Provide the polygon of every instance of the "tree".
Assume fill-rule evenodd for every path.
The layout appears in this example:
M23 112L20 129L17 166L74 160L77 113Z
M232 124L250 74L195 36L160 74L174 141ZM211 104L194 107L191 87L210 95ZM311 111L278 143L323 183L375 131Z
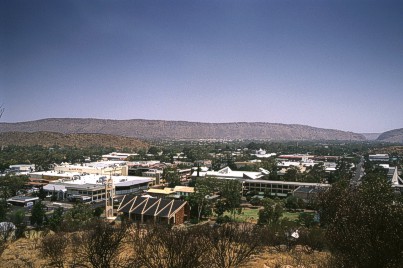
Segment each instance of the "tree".
M4 222L6 219L7 214L9 210L8 206L7 201L3 199L2 201L0 198L0 222Z
M103 268L117 267L122 264L122 260L118 259L123 249L123 240L126 235L127 225L124 223L118 226L114 226L101 220L96 220L90 224L88 230L80 233L79 237L77 238L78 244L77 256L80 264L86 267Z
M11 222L15 225L17 229L16 232L16 237L18 238L22 235L25 230L26 226L25 215L25 209L18 209L11 212L8 217Z
M44 200L46 198L47 194L43 188L44 187L40 187L40 188L36 195L38 197L42 200Z
M94 213L93 209L89 204L77 203L75 204L74 204L73 208L67 211L64 215L62 224L61 229L67 231L76 231L87 226L89 222L93 219L94 215L93 213Z
M304 177L303 180L304 182L315 183L322 183L326 177L325 167L324 167L323 163L318 163L320 164L317 164L308 169L306 173L304 173Z
M339 181L349 181L352 177L353 173L351 168L352 166L350 162L345 158L340 158L342 159L337 160L336 165L336 171L335 171L333 176L329 178L329 183L333 183Z
M93 212L93 216L96 218L100 218L103 212L104 212L104 208L102 207L96 207Z
M270 199L266 198L262 200L263 208L264 209L259 210L259 215L258 224L271 225L279 222L280 217L282 216L283 210L283 205L280 201L276 200L277 201Z
M292 196L288 196L285 200L285 205L286 209L292 210L297 209L299 208L299 204L298 199L296 196L290 195Z
M216 213L218 217L221 217L225 212L226 210L227 212L227 205L224 201L220 200L218 200L215 204L214 208L214 212Z
M201 267L208 267L209 246L206 228L210 228L210 226L201 226L189 228L169 228L168 226L156 225L143 230L137 229L133 240L133 246L134 256L132 262L133 267L161 268L159 267L174 268Z
M32 225L34 225L40 227L43 225L46 213L45 212L45 205L41 202L39 201L34 204L32 208L30 221Z
M241 202L241 196L242 186L240 182L236 180L225 180L221 182L220 187L221 193L221 197L224 202L226 206L226 210L228 210L235 219L235 214L238 207L239 209Z
M341 267L402 267L403 261L402 248L403 250L403 207L398 197L394 194L392 189L385 176L376 172L367 174L363 179L363 183L356 187L349 187L349 182L346 178L336 183L326 192L320 195L318 205L321 224L326 227L326 235L329 241L329 248L332 254L334 262Z
M0 222L0 256L1 256L5 249L8 247L9 243L10 240L15 237L15 226L13 223L9 222Z
M258 232L254 225L243 223L239 224L233 223L227 223L215 228L208 230L207 236L209 237L209 245L208 260L210 264L208 267L221 268L238 267L246 262L252 254L259 251L261 245Z
M315 220L315 216L314 213L311 213L303 212L299 214L298 219L299 224L304 226L308 228L309 228L315 225L316 224Z
M295 166L291 166L293 167L288 168L286 172L283 177L284 179L284 181L290 181L297 182L301 181L301 172L299 168Z
M65 266L66 258L66 250L69 244L69 240L68 236L64 233L57 233L53 235L48 235L43 238L40 245L40 252L42 257L49 260L49 266L62 268Z
M178 173L177 172L176 168L172 168L168 167L163 169L162 179L167 183L168 183L168 187L174 188L175 186L180 185L180 178Z
M63 217L64 209L63 207L59 207L54 210L52 216L48 218L48 219L47 223L50 229L54 231L58 231L61 227L61 225L63 221Z
M160 150L156 147L155 146L151 146L148 150L148 154L153 154L151 155L157 156L158 154L161 150Z
M212 210L211 207L211 202L208 198L209 195L214 192L214 188L215 189L217 184L217 180L213 178L205 178L203 179L199 178L196 182L195 189L195 193L190 196L189 200L191 204L192 208L196 208L197 212L197 218L198 222L199 222L202 216L206 216L210 215ZM193 207L192 205L193 203L194 205Z
M18 195L18 192L23 189L28 180L27 176L14 175L10 174L6 174L5 176L0 176L0 186L1 184L0 191L0 198L7 199L14 196Z

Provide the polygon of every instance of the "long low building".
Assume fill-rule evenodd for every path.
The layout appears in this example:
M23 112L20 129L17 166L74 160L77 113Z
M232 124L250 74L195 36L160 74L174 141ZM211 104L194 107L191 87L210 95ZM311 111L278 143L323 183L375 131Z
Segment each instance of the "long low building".
M77 176L71 180L63 180L46 185L42 188L50 195L56 194L58 200L65 200L65 199L73 201L77 200L86 201L99 201L105 199L105 184L104 184L108 177L106 176L87 175L83 176ZM148 178L133 176L111 176L114 182L114 195L138 194L142 193L149 188L153 181L153 178Z
M314 183L295 182L283 181L261 180L243 180L242 183L244 191L254 192L258 192L262 193L269 192L273 196L286 197L292 194L294 190L301 186L313 188L325 188L330 187L330 184Z
M235 171L228 167L226 167L218 171L193 171L192 175L192 178L203 177L212 177L226 179L258 179L263 177L269 174L269 171L268 171L264 169L260 168L258 172L246 171Z
M176 186L173 188L166 187L163 189L159 189L153 188L155 189L150 189L146 192L151 196L155 197L168 198L177 198L177 199L189 196L190 194L194 193L194 187L182 186Z
M25 196L15 196L8 199L7 198L7 202L11 204L16 206L27 207L31 207L37 202L39 202L39 197Z
M270 173L266 170L262 169L258 172L234 171L227 167L217 171L198 171L200 172L194 171L192 177L197 180L198 177L213 177L219 179L236 180L240 181L243 185L243 192L256 192L260 193L269 192L273 196L285 197L292 194L295 189L301 186L312 187L318 188L329 187L331 184L311 183L300 182L278 181L260 179L263 178Z

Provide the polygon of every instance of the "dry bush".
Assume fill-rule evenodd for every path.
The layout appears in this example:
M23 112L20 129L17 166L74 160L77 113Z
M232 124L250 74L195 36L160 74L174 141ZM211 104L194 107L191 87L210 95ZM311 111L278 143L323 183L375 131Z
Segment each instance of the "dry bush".
M10 222L2 222L0 225L0 257L2 254L8 246L11 240L15 239L15 230L16 228L14 224Z
M329 268L329 255L322 253L317 253L307 254L302 251L297 251L293 250L286 253L282 253L282 255L275 258L270 264L265 264L269 267L294 267L315 268Z
M203 232L199 232L198 228L187 229L171 228L168 226L163 226L157 225L149 227L145 230L138 230L134 236L132 241L133 249L135 255L131 266L136 267L148 267L146 268L163 267L171 268L203 267L204 255L207 249L206 239L203 235Z
M260 235L257 231L256 226L252 224L243 223L239 224L231 223L233 224L227 224L207 230L208 232L207 236L210 249L208 259L210 263L210 267L225 268L236 267L248 261L252 254L257 253L261 246L260 240L256 238Z
M172 268L203 267L215 267L219 268L236 267L247 262L252 255L260 248L260 241L256 237L256 230L254 226L249 224L226 224L218 227L212 227L208 225L198 226L190 228L171 228L168 226L151 226L145 230L138 230L133 237L132 244L134 254L131 265L133 267L145 267L149 268L164 267Z
M43 238L40 244L40 250L41 256L49 261L48 265L55 267L63 268L67 260L66 251L68 247L70 241L68 236L64 233L58 233L53 235L49 235Z
M72 245L76 258L77 264L84 267L104 268L119 267L124 260L122 259L123 241L126 235L127 226L124 223L118 226L114 226L104 221L99 220L92 223L90 228L87 231L78 233L74 236Z

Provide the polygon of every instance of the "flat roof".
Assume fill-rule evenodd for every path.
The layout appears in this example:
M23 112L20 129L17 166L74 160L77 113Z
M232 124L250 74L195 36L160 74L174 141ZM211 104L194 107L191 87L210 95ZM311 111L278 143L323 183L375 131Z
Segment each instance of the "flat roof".
M161 194L170 194L176 192L171 188L166 188L162 189L150 189L146 192L148 193Z
M186 192L193 193L194 191L194 187L184 186L175 186L174 191L179 192Z
M39 200L39 197L25 196L14 196L16 197L12 197L8 199L7 200L7 201L22 202L28 202L32 201Z
M66 184L55 184L49 183L51 184L48 184L44 186L43 187L44 190L51 191L55 190L56 191L66 191Z
M291 185L304 186L323 187L330 187L330 184L319 183L315 183L297 182L282 181L264 180L244 180L245 182L250 183L255 183L270 184L274 184Z
M67 183L65 187L68 189L72 189L87 190L96 190L103 189L106 187L102 184L73 184L67 185Z
M115 187L120 186L128 186L137 185L139 184L148 183L152 181L152 179L145 178L141 180L135 180L127 181L116 183L115 182Z

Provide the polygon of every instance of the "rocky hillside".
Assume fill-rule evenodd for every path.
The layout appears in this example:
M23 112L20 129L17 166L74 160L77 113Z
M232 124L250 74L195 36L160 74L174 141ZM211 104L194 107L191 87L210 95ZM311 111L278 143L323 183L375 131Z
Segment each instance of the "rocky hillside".
M377 140L380 141L386 142L403 143L403 128L399 129L397 129L385 132L380 135Z
M350 132L328 129L317 128L303 125L292 125L272 123L249 123L245 122L231 123L204 123L180 121L144 120L137 119L129 120L80 119L74 118L53 118L33 121L14 123L0 123L0 132L8 132L12 131L27 132L47 131L54 132L60 132L65 134L76 133L94 133L116 135L146 139L249 139L272 140L342 140L349 141L366 140L363 135Z
M30 133L24 132L4 132L0 134L0 146L7 145L15 145L26 146L41 145L47 147L58 145L62 147L68 146L82 148L86 148L92 146L102 145L104 147L113 147L117 149L130 148L135 150L148 147L148 144L133 138L103 134L85 134L81 133L77 134L66 134L51 132L34 132Z

